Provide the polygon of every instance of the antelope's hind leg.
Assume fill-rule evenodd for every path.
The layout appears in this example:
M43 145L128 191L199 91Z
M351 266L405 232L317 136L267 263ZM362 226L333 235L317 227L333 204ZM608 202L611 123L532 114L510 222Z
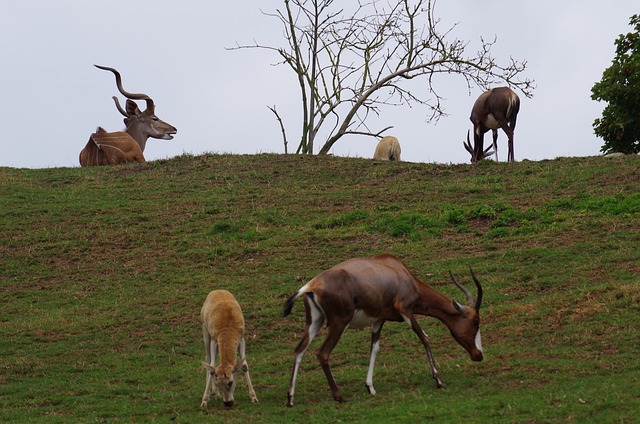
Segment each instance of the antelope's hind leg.
M304 332L302 337L294 352L294 363L292 369L292 374L288 393L287 406L292 408L294 396L296 379L304 353L311 342L315 337L324 323L325 319L323 312L313 300L313 293L308 293L304 298L306 323Z
M366 380L365 385L367 389L370 394L375 395L376 393L373 384L373 376L375 363L378 351L379 351L379 343L382 327L385 321L381 321L373 324L371 328L372 333L371 344L370 359L368 371Z
M326 338L317 355L328 382L330 389L335 400L339 402L346 402L346 400L340 395L338 387L333 376L329 362L329 358L331 353L337 344L348 325L350 320L344 322L334 319L334 321L329 324Z
M246 359L245 348L245 341L244 336L240 342L238 347L238 351L239 357L243 360L242 367L244 372L248 387L250 398L252 403L257 403L258 399L254 390L250 376L249 371L248 363Z

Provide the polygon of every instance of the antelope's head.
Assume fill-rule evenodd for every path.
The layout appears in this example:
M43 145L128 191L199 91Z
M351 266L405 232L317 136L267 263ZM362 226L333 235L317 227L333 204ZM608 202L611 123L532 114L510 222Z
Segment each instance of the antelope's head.
M472 361L483 361L483 351L480 332L480 319L479 312L482 300L483 293L481 284L477 279L472 270L470 270L473 279L478 291L477 300L468 289L458 283L452 273L450 274L453 284L461 290L467 296L468 306L464 306L455 301L452 301L457 316L447 324L452 335L459 344L469 352Z
M115 75L117 88L121 94L127 98L124 110L121 106L117 97L113 97L117 110L125 117L124 122L126 127L126 131L140 143L144 151L144 143L148 137L159 139L169 140L173 139L173 135L177 134L177 129L170 124L158 118L155 114L155 105L153 100L145 94L129 93L123 89L120 74L116 69L97 65L93 65L100 69L110 71ZM134 100L144 100L146 103L146 109L142 112Z
M472 147L468 130L467 136L467 140L463 144L465 148L471 155L471 163L475 163L488 157L494 154L494 150L491 150L492 146L487 147L484 151L480 152L475 152L475 149Z
M223 402L225 408L232 408L235 402L234 395L236 386L235 373L242 368L245 358L243 358L232 368L221 365L217 367L212 366L204 362L202 364L212 376L213 382L219 393L221 393Z

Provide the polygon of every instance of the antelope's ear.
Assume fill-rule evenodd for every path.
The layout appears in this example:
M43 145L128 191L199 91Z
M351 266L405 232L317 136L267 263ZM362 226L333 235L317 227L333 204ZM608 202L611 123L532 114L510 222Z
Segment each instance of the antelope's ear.
M454 308L461 316L466 317L468 314L468 312L465 307L461 305L457 302L454 300L452 303Z
M205 369L206 368L209 372L215 372L215 367L212 366L203 361L201 361L201 363Z
M126 104L126 110L127 116L141 115L141 112L137 105L133 100L127 99Z

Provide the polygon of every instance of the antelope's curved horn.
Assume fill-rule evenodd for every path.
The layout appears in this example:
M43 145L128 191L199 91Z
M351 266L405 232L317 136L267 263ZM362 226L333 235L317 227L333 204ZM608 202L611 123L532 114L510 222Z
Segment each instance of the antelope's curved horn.
M483 158L489 157L490 156L494 154L494 150L491 150L493 146L491 145L485 149L483 153Z
M479 281L476 277L471 267L470 268L470 272L478 291L477 299L476 300L474 307L477 311L480 309L482 301L483 295L483 290L481 285Z
M96 68L109 71L113 73L116 80L116 84L118 89L121 94L129 99L134 100L145 100L147 104L147 109L151 108L153 111L154 105L153 101L148 95L140 93L130 93L124 90L120 73L116 69L109 67L93 64ZM118 107L119 111L122 108Z
M118 110L124 117L128 117L127 113L126 112L121 106L117 97L113 95L112 99L114 100L116 107Z
M468 306L472 307L476 304L477 304L473 295L470 291L463 286L459 284L453 275L451 271L449 271L450 276L452 281L454 285L458 288L465 294L467 298Z
M473 155L473 150L471 146L470 138L469 134L469 130L468 129L467 137L467 141L465 142L463 142L463 144L465 148L469 153Z

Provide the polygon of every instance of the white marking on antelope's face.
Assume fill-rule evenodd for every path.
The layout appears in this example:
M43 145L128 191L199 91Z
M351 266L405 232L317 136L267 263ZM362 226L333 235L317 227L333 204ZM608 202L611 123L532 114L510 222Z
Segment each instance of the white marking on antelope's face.
M483 352L483 349L481 339L481 334L479 328L475 338L475 344L477 349L481 352Z
M214 383L217 387L219 391L222 395L223 403L226 408L230 408L235 404L234 398L234 394L236 383L233 373L227 375L221 372L218 373L214 373Z

